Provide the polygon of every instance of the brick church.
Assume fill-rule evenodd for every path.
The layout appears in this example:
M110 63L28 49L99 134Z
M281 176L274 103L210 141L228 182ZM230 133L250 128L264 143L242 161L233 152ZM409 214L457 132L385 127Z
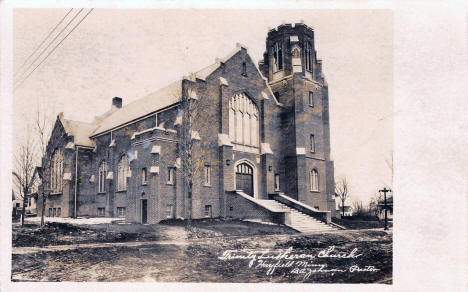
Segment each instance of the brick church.
M159 90L124 106L120 97L113 97L110 109L89 123L69 120L58 114L43 162L43 185L48 195L45 208L46 216L71 217L123 217L127 222L156 223L169 218L234 218L253 219L300 226L298 216L326 224L335 213L334 188L334 167L330 157L330 140L328 86L322 73L322 62L317 59L313 30L303 23L281 25L268 32L263 58L258 65L254 64L246 48L240 44L226 57ZM187 181L187 172L192 177Z

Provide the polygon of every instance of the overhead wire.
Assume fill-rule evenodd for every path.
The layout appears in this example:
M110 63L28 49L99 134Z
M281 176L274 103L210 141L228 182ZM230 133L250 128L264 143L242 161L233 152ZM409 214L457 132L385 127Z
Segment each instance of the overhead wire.
M94 9L95 8L91 8L90 10L70 31L46 56L27 76L18 84L16 85L14 90L15 90L24 83L29 76L45 61L68 36L80 25L83 21Z
M82 11L85 8L81 8L75 15L66 25L54 38L53 40L48 43L48 44L40 53L29 65L22 73L24 77L24 75L28 70L28 69L32 67L37 60L41 57L43 53L47 51L47 50L57 39L62 33L65 29L67 29L70 25ZM17 80L17 83L20 79L21 81L21 78Z
M65 19L71 12L73 9L72 7L62 18L48 34L42 41L34 50L26 59L15 74L15 76L19 73L24 66L29 60L41 47L50 36Z

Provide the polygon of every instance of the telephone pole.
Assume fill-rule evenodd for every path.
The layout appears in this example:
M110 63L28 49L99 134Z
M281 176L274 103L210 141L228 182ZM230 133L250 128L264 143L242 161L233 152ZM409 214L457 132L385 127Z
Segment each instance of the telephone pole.
M381 190L379 190L380 193L384 193L384 210L385 214L384 221L384 230L388 230L387 221L387 203L386 196L387 192L393 192L385 187Z

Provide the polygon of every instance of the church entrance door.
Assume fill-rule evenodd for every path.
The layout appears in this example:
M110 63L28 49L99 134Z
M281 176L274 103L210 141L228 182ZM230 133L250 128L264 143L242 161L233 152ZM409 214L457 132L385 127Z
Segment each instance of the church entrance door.
M253 169L251 166L246 163L242 163L236 166L236 190L241 190L245 193L253 197L254 196L253 185Z

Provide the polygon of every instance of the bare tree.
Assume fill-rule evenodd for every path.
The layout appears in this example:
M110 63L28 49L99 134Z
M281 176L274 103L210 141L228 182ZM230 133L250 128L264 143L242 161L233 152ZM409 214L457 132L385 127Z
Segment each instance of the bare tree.
M47 149L47 145L49 141L51 133L50 122L45 112L41 111L38 106L36 113L35 120L35 125L34 127L39 146L40 166L41 166L39 176L42 182L42 187L38 191L38 196L42 196L41 215L41 226L44 226L45 222L45 208L48 197L48 193L44 188L43 172L42 170L46 167L43 164Z
M353 208L353 211L356 216L361 216L366 215L366 211L363 204L362 200L356 200L358 199L354 200L352 204Z
M348 197L348 183L345 177L344 177L340 179L335 183L335 196L339 198L341 200L342 216L344 216L345 210L345 203Z
M382 200L382 197L380 193L378 192L377 192L371 197L368 208L370 214L378 218L381 218L379 217L380 209L379 204Z
M204 164L209 154L208 147L206 147L205 142L200 141L200 133L204 127L207 127L211 117L216 111L215 105L202 96L197 96L194 83L188 80L184 80L182 86L182 92L179 116L180 120L180 124L179 133L180 137L179 146L179 154L181 161L181 168L183 180L184 194L184 198L186 198L186 214L189 226L193 216L192 204L194 193L194 178L202 178Z
M14 162L13 169L13 184L17 187L19 195L23 202L21 221L21 225L24 226L25 209L30 188L34 182L34 173L36 157L36 150L32 139L28 133L26 137L22 142L13 156Z

